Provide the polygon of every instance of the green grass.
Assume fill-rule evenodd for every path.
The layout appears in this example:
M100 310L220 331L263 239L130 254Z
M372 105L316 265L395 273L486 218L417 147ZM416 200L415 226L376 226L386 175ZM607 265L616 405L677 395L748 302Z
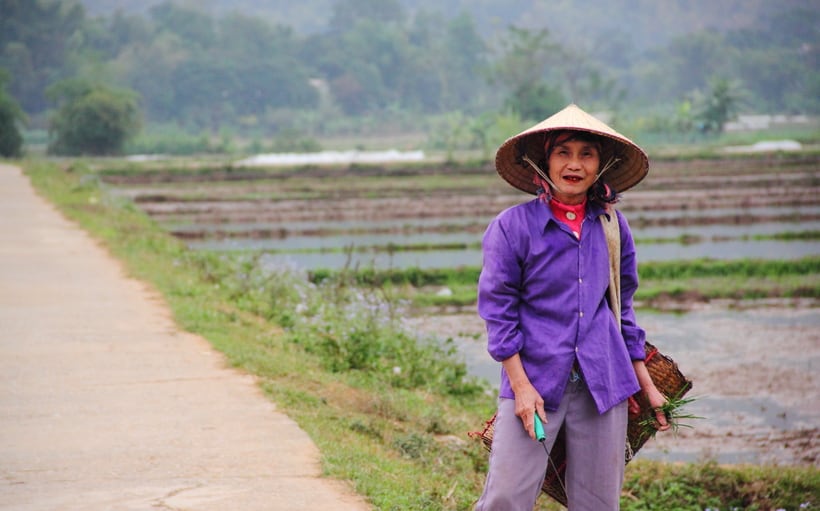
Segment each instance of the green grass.
M816 509L820 500L820 470L785 467L725 467L712 462L696 464L666 464L642 461L635 461L628 467L621 507L622 511L699 511L709 509L713 511L751 510L768 511L782 510L791 511Z
M660 300L681 299L705 301L719 299L788 298L820 298L820 257L815 256L794 260L718 260L704 259L689 261L652 262L639 265L640 286L634 299L648 308ZM381 270L367 268L356 271L350 277L359 285L377 287L389 284L396 285L399 293L418 307L441 306L469 306L476 302L476 286L480 272L479 266L441 269L422 269L416 268ZM318 282L335 277L339 272L331 270L315 270L310 273L311 280ZM452 293L442 296L438 294L442 287L448 287Z
M486 468L487 454L479 442L468 439L465 433L479 429L494 410L493 393L465 377L463 366L452 359L449 347L416 342L400 328L404 289L443 286L474 286L477 268L428 273L418 270L384 274L374 272L313 275L313 282L298 273L264 273L253 256L232 257L189 251L129 202L108 197L97 178L77 162L64 170L51 163L29 161L23 163L37 190L103 243L134 277L152 285L163 295L179 327L202 336L224 353L233 365L257 376L265 393L309 434L320 449L326 475L347 480L379 510L469 510L480 492ZM714 464L668 465L640 461L629 464L623 506L629 510L724 509L797 509L801 504L820 505L818 468L720 467ZM781 270L748 262L729 279L748 272L765 278ZM684 265L654 268L663 275L685 275ZM560 506L542 496L536 509L557 510ZM793 266L816 272L817 260L807 260ZM385 284L360 288L356 282Z

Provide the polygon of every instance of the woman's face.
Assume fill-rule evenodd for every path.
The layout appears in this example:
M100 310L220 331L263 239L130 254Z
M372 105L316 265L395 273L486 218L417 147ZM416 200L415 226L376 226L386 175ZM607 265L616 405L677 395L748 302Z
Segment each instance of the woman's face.
M595 181L600 163L600 156L597 146L591 142L576 139L556 143L548 157L548 175L557 188L553 190L553 196L559 201L566 204L580 204L585 198L589 189Z

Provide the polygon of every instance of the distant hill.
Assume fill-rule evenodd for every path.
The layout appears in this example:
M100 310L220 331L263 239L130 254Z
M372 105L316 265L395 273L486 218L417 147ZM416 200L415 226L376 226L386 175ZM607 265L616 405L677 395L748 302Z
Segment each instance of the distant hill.
M410 15L419 10L441 13L446 16L454 16L463 12L470 13L488 39L511 24L528 28L547 28L566 42L583 46L605 34L619 45L625 45L629 51L641 52L667 43L672 37L709 28L721 31L749 27L766 18L771 9L781 9L794 6L818 7L816 0L687 0L407 0L400 0ZM215 16L234 11L265 18L275 23L289 26L300 33L323 31L338 0L179 0L174 3L197 8ZM125 2L121 0L80 0L91 15L109 15L117 10L134 13L146 13L151 6L168 0L144 0L140 2Z

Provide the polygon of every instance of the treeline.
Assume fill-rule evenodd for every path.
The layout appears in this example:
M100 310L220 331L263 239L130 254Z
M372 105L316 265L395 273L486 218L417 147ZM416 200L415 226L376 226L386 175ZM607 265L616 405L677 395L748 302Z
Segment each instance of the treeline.
M299 38L291 28L235 13L216 19L200 11L167 2L150 8L147 16L117 13L109 17L88 19L79 3L55 0L16 1L1 0L0 8L4 13L0 27L0 65L12 74L9 91L32 119L55 105L49 89L57 80L79 77L137 91L146 121L173 122L217 132L225 125L253 126L262 122L269 128L286 127L293 116L312 112L329 116L356 115L386 109L432 112L476 106L487 89L481 74L488 64L487 48L468 14L449 19L421 15L407 20L398 2L347 0L335 4L333 18L324 33Z
M94 18L75 0L0 0L0 69L7 71L6 94L27 114L13 116L17 123L27 119L30 128L52 129L70 115L60 110L92 93L119 99L118 112L135 110L148 125L171 125L196 133L307 133L311 136L390 129L412 129L423 118L444 114L445 125L463 125L462 116L470 117L477 145L501 112L523 120L540 119L573 100L591 109L631 105L653 117L644 124L654 130L719 130L737 111L820 114L820 70L818 65L820 10L789 3L762 13L753 26L722 32L705 30L672 39L669 44L645 54L630 54L619 41L591 34L588 47L565 45L548 27L538 30L509 26L496 38L483 35L470 12L407 11L399 0L337 0L324 30L302 35L290 27L236 12L217 16L169 1L151 6L145 14L116 13ZM139 119L128 119L122 140L139 130ZM94 111L85 117L107 117ZM58 150L66 144L51 144Z

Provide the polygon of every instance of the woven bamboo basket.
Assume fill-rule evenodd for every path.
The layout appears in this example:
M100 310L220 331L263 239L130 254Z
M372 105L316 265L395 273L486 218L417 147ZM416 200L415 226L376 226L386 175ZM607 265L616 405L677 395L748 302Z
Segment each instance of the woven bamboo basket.
M649 373L658 390L668 397L683 397L692 387L692 382L683 375L674 361L667 356L660 353L656 347L647 342L645 362ZM561 427L550 453L551 462L548 467L542 487L542 491L563 505L567 505L564 480L566 465L566 451L564 429ZM652 418L654 412L639 392L633 396L642 408L639 414L629 416L625 449L625 463L628 463L652 435L639 425L642 421ZM482 432L469 433L471 437L480 438L487 450L491 450L495 415L486 424Z

